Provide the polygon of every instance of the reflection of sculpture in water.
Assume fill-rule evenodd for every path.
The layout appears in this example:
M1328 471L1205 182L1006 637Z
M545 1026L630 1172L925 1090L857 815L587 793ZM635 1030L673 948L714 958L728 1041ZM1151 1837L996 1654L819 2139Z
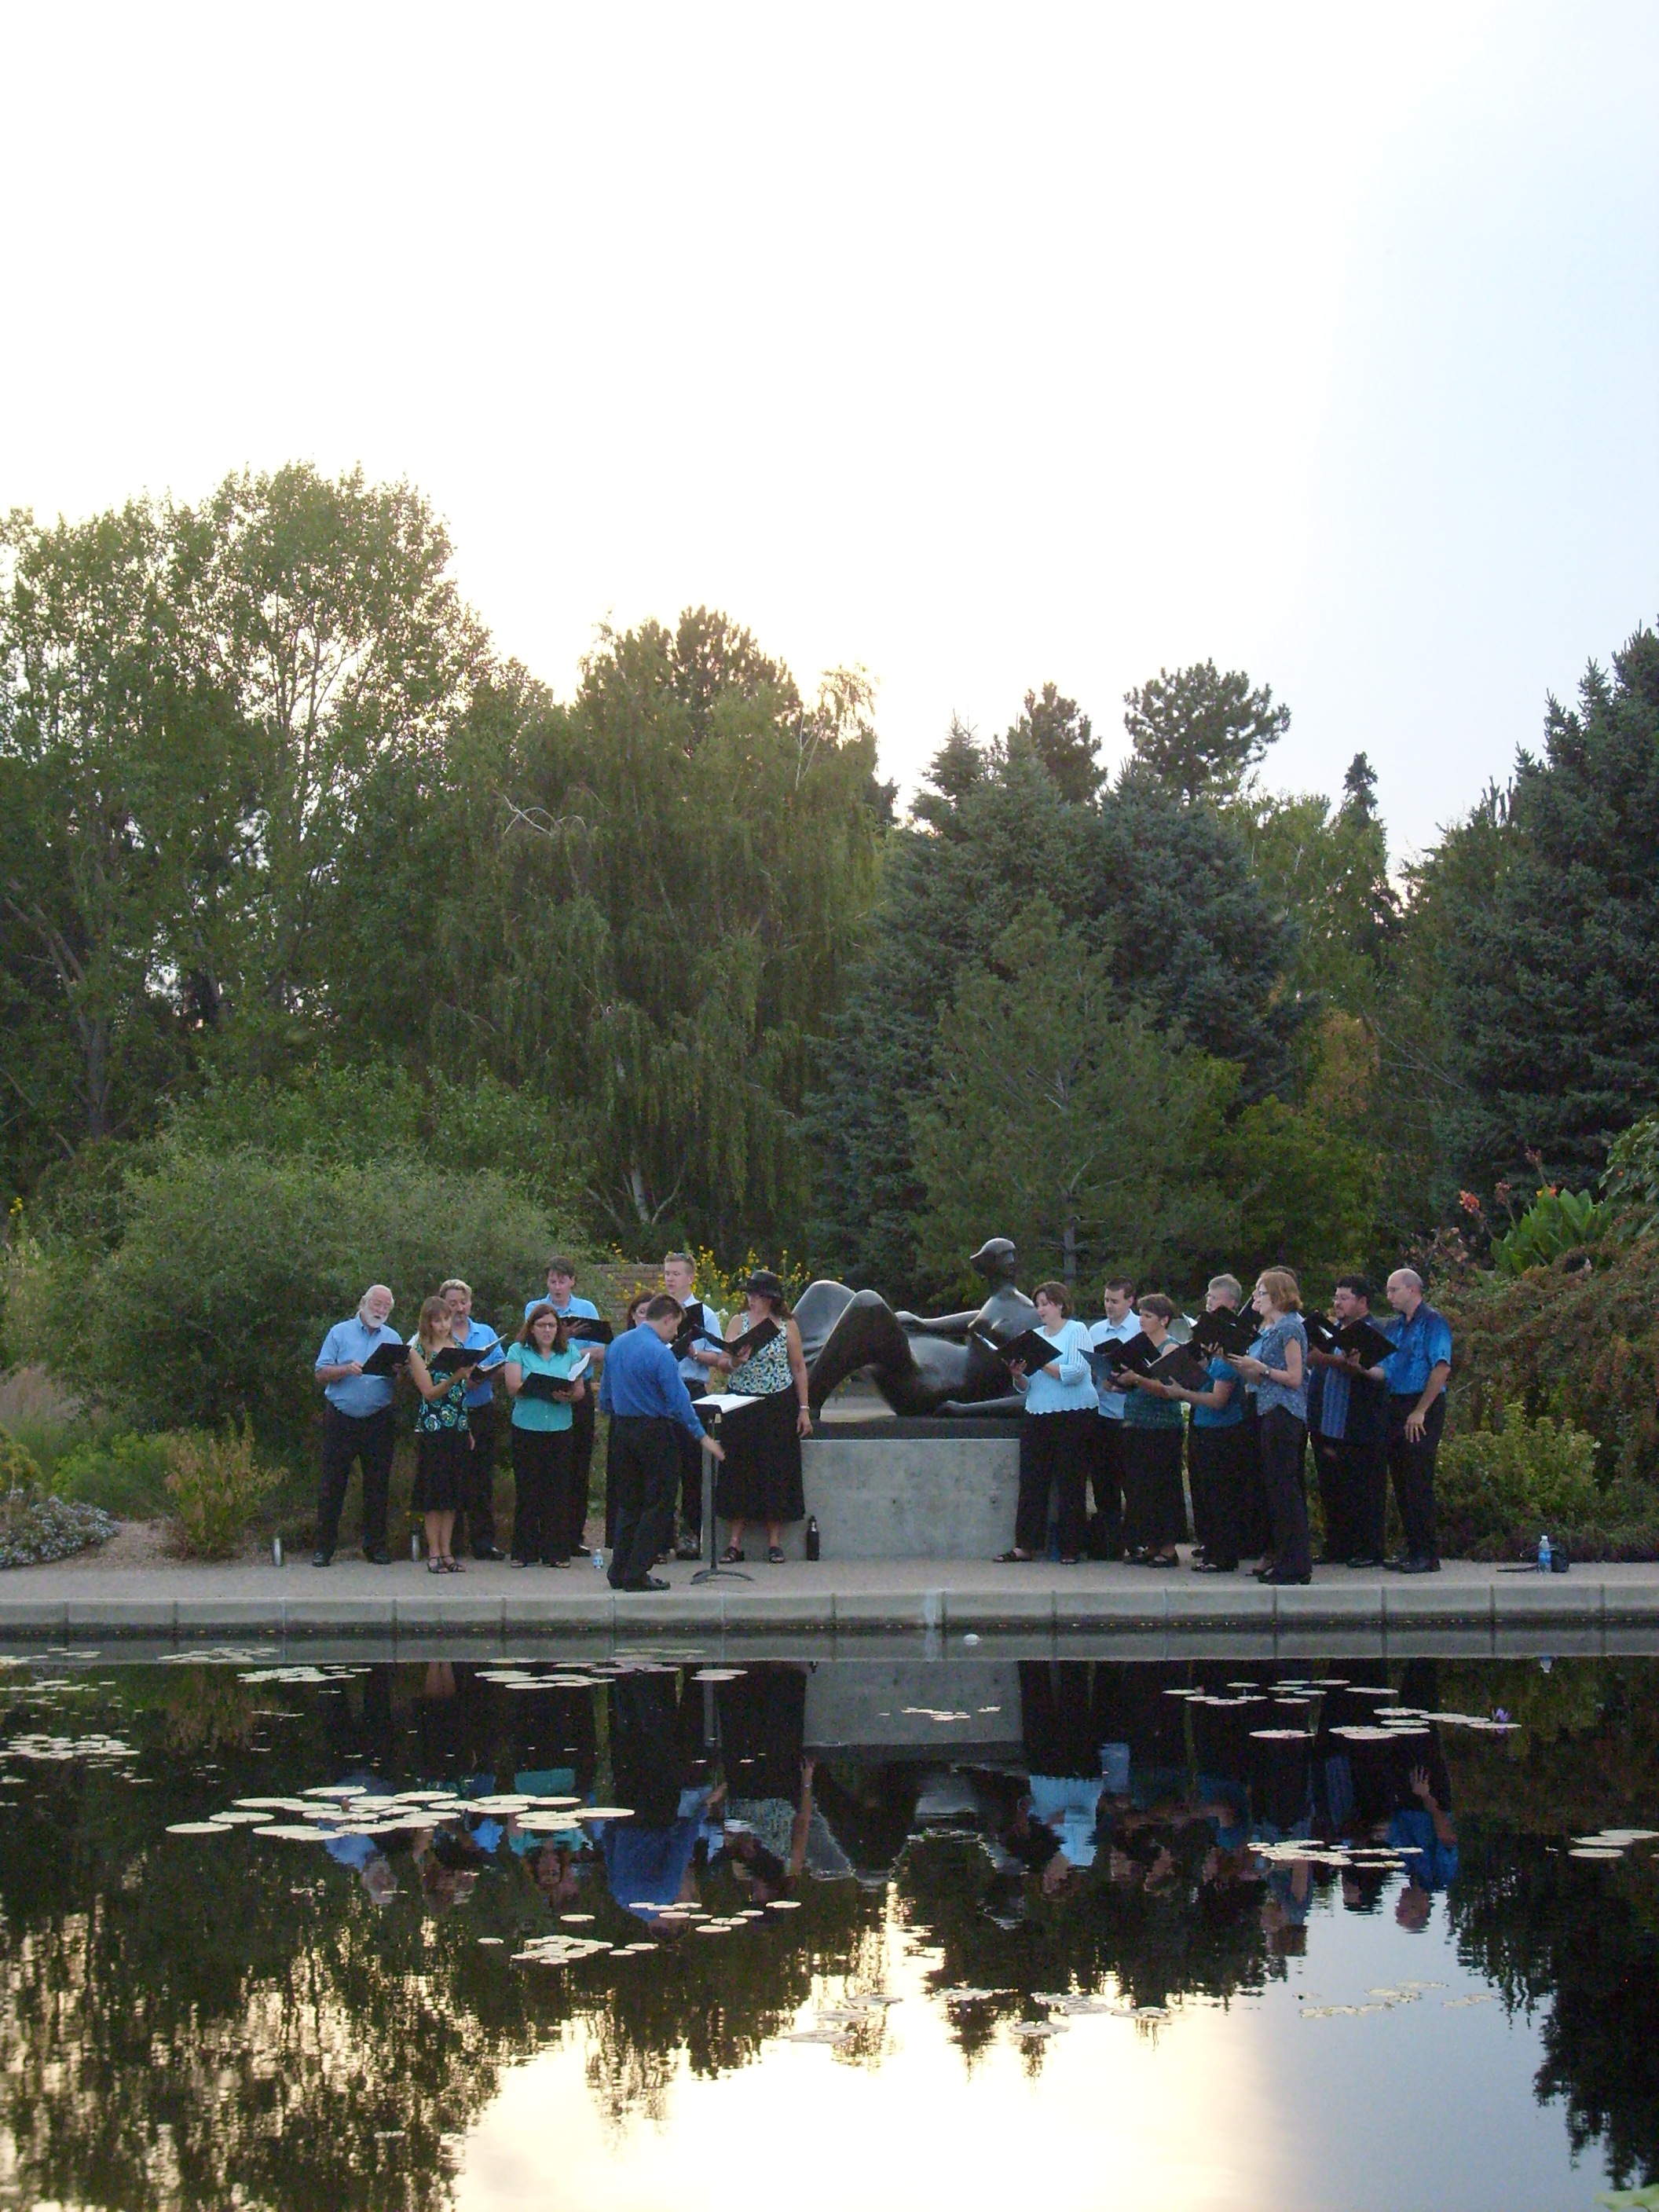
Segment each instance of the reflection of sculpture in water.
M1011 1240L994 1237L972 1255L970 1263L988 1285L987 1299L978 1309L927 1319L891 1309L879 1293L822 1280L810 1285L794 1308L809 1370L811 1404L816 1411L841 1382L866 1372L895 1413L909 1416L1016 1414L1021 1408L1007 1364L968 1331L975 1327L1006 1344L1036 1324L1036 1306L1015 1287L1016 1250Z

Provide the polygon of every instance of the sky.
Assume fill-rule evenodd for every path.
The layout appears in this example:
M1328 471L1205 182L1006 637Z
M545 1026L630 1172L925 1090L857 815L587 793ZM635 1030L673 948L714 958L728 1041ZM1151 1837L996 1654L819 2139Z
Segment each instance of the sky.
M1421 850L1540 734L1545 705L1659 612L1659 15L1650 0L1559 5L883 7L56 7L0 3L6 266L0 358L0 505L82 516L143 490L198 498L232 470L300 459L416 483L449 523L459 582L504 650L567 696L600 628L718 605L813 690L822 670L857 664L875 678L884 770L911 789L956 715L989 737L1048 678L1091 713L1107 760L1122 757L1121 695L1154 672L1207 658L1271 684L1294 719L1267 771L1277 787L1335 792L1355 750L1370 754L1396 848Z

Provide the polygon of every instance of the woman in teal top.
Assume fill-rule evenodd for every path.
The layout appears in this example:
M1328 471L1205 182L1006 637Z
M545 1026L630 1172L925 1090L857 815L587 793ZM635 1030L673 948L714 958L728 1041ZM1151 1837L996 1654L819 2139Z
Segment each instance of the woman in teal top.
M583 1347L570 1341L565 1320L547 1303L532 1305L515 1340L507 1348L502 1380L513 1406L511 1436L515 1486L515 1505L512 1557L515 1568L537 1564L563 1569L568 1565L563 1533L577 1521L573 1491L576 1470L573 1405L586 1397L586 1382L575 1372L586 1356ZM544 1395L550 1384L557 1395Z
M1000 1557L1005 1561L1025 1561L1038 1556L1046 1549L1050 1485L1058 1492L1060 1553L1062 1564L1076 1564L1082 1545L1085 1485L1091 1466L1098 1403L1088 1357L1090 1335L1085 1325L1071 1317L1070 1296L1062 1282L1040 1284L1034 1294L1040 1334L1054 1346L1055 1357L1027 1379L1023 1367L1014 1367L1014 1379L1025 1401L1020 1434L1019 1479L1014 1546Z
M1127 1372L1132 1392L1125 1406L1125 1540L1132 1559L1161 1569L1178 1565L1177 1543L1187 1537L1185 1499L1182 1480L1183 1417L1176 1386ZM1156 1352L1164 1347L1176 1309L1168 1297L1152 1293L1139 1299L1137 1311L1144 1334Z

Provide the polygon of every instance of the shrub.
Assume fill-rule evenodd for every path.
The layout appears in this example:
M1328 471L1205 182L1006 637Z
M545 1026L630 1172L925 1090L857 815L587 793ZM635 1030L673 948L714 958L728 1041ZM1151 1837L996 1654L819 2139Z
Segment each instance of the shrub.
M490 1170L450 1172L404 1155L352 1163L273 1158L252 1149L210 1151L167 1145L126 1185L119 1238L112 1250L46 1237L14 1255L9 1269L8 1328L13 1346L26 1356L51 1358L68 1372L98 1372L100 1391L134 1425L218 1427L249 1418L262 1441L298 1441L315 1425L319 1402L312 1369L325 1328L353 1312L368 1283L386 1280L398 1294L397 1322L412 1328L421 1299L457 1270L472 1283L479 1316L517 1322L526 1297L543 1283L547 1253L566 1240L514 1182Z
M65 1500L18 1486L0 1498L0 1568L44 1564L74 1553L114 1534L116 1523L96 1506Z
M1437 1457L1436 1490L1443 1550L1461 1555L1497 1539L1524 1547L1543 1533L1596 1522L1603 1499L1595 1479L1595 1439L1571 1424L1545 1417L1529 1420L1519 1404L1510 1404L1498 1429L1480 1429L1447 1437Z
M25 1447L50 1481L56 1462L76 1432L83 1408L80 1399L66 1394L42 1365L21 1366L0 1381L0 1428Z
M1575 1192L1543 1188L1522 1216L1506 1234L1494 1243L1492 1255L1498 1275L1518 1276L1529 1268L1548 1266L1571 1254L1581 1252L1603 1237L1610 1225L1610 1208L1597 1202L1588 1190Z
M40 1471L37 1462L26 1447L8 1433L0 1430L0 1489L8 1493L15 1492L33 1492L40 1487Z
M164 1433L129 1431L114 1436L105 1443L89 1440L70 1448L58 1461L51 1476L51 1488L59 1497L92 1503L122 1518L149 1518L165 1510L167 1479L170 1465L169 1440Z
M245 1420L240 1431L228 1428L217 1435L201 1431L179 1431L166 1439L170 1466L165 1486L173 1504L175 1547L186 1557L220 1560L235 1555L259 1503L280 1481L278 1472L263 1466L256 1457L252 1425Z
M1601 1188L1620 1235L1644 1236L1659 1229L1659 1115L1648 1114L1625 1132L1612 1144Z

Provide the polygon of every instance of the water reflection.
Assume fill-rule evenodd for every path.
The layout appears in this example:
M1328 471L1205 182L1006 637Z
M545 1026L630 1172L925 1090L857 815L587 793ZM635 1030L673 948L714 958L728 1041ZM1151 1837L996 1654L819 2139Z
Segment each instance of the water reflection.
M248 1650L212 1663L118 1669L86 1652L10 1664L0 1683L0 1900L3 1901L0 2191L8 2199L115 2205L422 2206L447 2202L461 2148L515 2068L560 2053L579 2061L586 2094L620 2143L647 2120L672 2127L677 2083L730 2078L803 2041L823 2063L915 2082L928 2118L912 2004L927 2006L969 2072L1010 2051L1042 2099L1054 2038L1109 2016L1171 2066L1185 2023L1218 2008L1233 2045L1307 2085L1411 2069L1485 1996L1527 2032L1491 2061L1504 2126L1549 2100L1563 2148L1589 2158L1577 2198L1659 2172L1654 1848L1637 1830L1659 1803L1649 1663L1311 1665L1297 1674L1260 1662L705 1664L686 1656L309 1668ZM1574 1837L1632 1831L1607 1856L1574 1858Z

